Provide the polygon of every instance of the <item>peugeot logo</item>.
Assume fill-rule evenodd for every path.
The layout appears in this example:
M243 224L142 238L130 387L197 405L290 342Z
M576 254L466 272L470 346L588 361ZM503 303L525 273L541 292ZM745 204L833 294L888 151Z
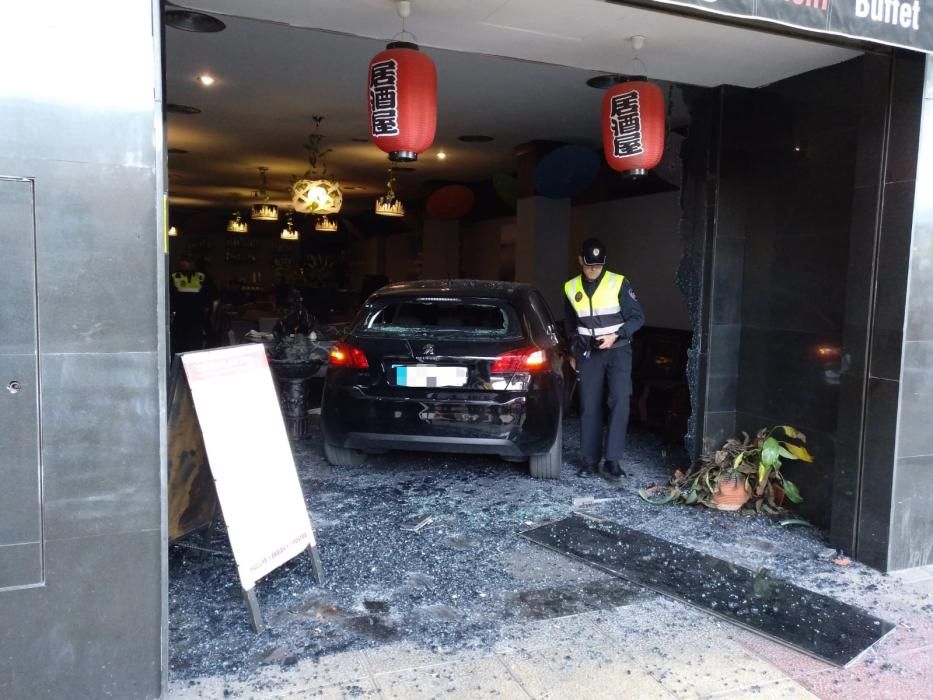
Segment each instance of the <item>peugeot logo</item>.
M435 351L433 344L428 344L424 346L422 351L422 355L427 356L433 356Z

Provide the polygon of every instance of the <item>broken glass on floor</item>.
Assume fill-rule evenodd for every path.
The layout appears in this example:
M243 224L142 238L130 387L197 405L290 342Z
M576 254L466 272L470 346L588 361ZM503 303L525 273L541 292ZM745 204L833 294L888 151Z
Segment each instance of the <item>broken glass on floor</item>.
M597 568L699 608L752 631L838 666L846 666L895 627L854 607L771 576L767 570L755 572L731 563L608 521L597 521L575 515L565 519L526 531L521 535L531 541L587 563Z

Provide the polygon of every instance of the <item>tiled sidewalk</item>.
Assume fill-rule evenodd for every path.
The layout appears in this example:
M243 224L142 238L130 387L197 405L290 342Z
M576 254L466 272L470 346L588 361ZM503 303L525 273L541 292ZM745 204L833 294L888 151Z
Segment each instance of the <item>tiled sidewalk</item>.
M901 621L897 629L847 669L839 669L673 601L653 599L611 609L504 627L499 641L493 648L444 654L401 643L303 661L289 668L267 668L245 682L216 677L171 686L168 699L237 697L242 698L484 698L666 698L847 699L933 699L933 618ZM905 593L923 598L933 587L933 577L929 573L915 581L903 581ZM889 612L896 618L896 602Z

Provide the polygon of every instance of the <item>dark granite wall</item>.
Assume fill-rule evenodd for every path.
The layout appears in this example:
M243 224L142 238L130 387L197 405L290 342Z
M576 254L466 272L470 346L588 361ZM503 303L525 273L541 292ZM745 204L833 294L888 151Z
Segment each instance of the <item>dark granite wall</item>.
M693 329L692 343L688 353L687 379L690 391L691 411L684 445L693 461L702 453L706 421L734 421L734 407L724 416L706 414L706 377L709 370L710 322L713 262L712 247L714 240L718 170L721 98L720 91L693 87L683 87L683 95L691 116L690 128L681 150L683 169L681 192L681 218L679 227L683 253L677 273L677 283L687 303Z
M924 157L933 161L932 117L925 122L918 179L917 153L922 107L930 108L930 76L924 91L924 56L904 51L873 54L754 90L725 87L693 96L692 120L700 124L704 113L712 124L685 152L685 270L692 271L695 321L700 329L691 378L699 446L710 449L734 432L783 422L806 431L816 464L790 463L785 472L800 486L807 500L798 509L815 523L831 529L832 544L883 570L933 561L933 501L919 485L933 467L933 343L929 275L933 209L914 192L933 191L933 175L922 167Z
M25 545L41 559L0 560L0 699L159 697L165 653L162 623L167 600L164 522L164 318L161 216L163 169L158 3L140 0L107 3L106 20L80 3L37 1L4 4L0 48L0 173L8 178L0 190L4 220L1 226L24 244L5 254L0 299L3 338L29 341L0 345L0 381L24 380L21 393L1 392L0 429L9 437L10 418L31 413L31 422L15 418L18 441L39 446L40 487L21 479L38 469L34 453L0 453L0 490L23 487L17 498L0 498L0 547ZM8 375L12 356L23 361Z
M752 433L763 425L790 424L806 432L815 464L787 464L786 473L800 488L806 499L798 508L805 517L822 526L829 526L836 441L839 376L846 288L862 61L858 59L802 75L756 90L727 90L724 102L722 167L717 244L724 251L721 275L731 272L723 293L714 297L720 316L739 337L737 376L724 379L710 375L710 396L722 396L723 403L735 399L737 429Z

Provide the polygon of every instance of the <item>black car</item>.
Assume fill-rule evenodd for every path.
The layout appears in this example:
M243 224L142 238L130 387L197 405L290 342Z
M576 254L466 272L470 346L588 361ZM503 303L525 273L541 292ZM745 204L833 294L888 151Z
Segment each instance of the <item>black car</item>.
M559 478L562 459L562 354L552 317L538 289L526 284L465 280L405 282L384 287L369 297L344 338L332 350L324 389L322 417L326 457L333 465L360 465L366 453L393 449L492 454L514 461L528 459L532 477Z

